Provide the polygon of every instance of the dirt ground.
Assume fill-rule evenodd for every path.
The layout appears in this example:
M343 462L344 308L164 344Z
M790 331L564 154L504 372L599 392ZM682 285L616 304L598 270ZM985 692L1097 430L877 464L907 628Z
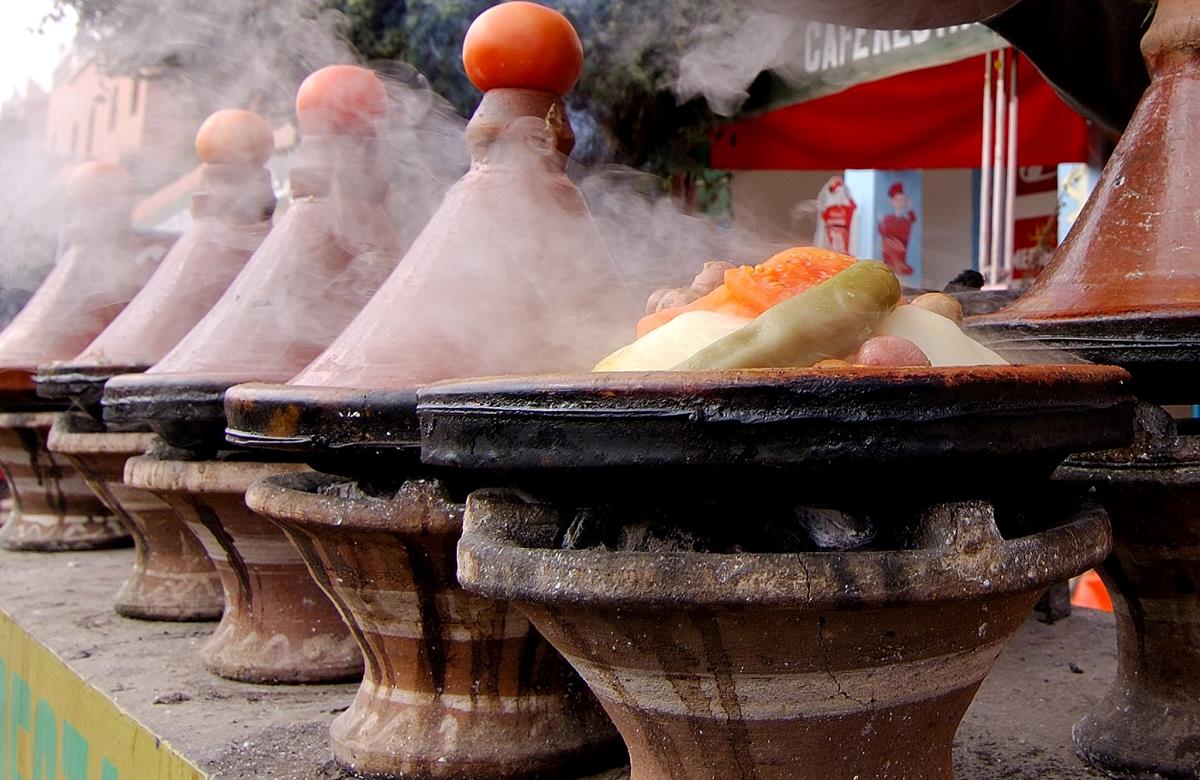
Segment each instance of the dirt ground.
M233 683L206 673L196 652L215 624L211 623L157 623L128 620L113 613L111 599L131 567L132 550L43 554L0 552L0 609L153 732L214 777L234 779L331 780L350 777L331 762L327 734L328 722L351 702L356 685L302 686L268 686ZM1079 610L1072 617L1050 626L1030 620L1006 649L964 719L956 740L955 767L959 780L1082 780L1104 777L1088 769L1075 755L1070 743L1070 726L1101 696L1115 670L1115 639L1110 616ZM608 772L592 780L622 780L628 773Z

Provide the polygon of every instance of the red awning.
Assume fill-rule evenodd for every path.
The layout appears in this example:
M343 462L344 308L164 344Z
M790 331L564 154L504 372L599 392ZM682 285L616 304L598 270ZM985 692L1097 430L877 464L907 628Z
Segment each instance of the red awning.
M712 168L732 170L812 170L858 168L901 169L926 168L978 168L981 160L984 59L980 56L859 85L842 92L736 122L715 132L712 138ZM1018 85L1020 94L1018 164L1023 166L1087 160L1088 130L1085 121L1062 101L1027 59L1019 57Z

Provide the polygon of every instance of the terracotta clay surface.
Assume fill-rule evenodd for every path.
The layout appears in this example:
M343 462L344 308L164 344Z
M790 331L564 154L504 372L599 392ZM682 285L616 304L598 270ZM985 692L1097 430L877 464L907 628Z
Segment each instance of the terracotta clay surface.
M412 404L417 386L449 377L587 369L625 341L643 306L642 295L628 289L580 193L563 169L575 140L562 100L552 93L508 87L487 92L466 130L473 167L449 192L400 265L370 302L325 351L289 381L287 387L234 389L225 398L231 436L240 444L316 449L417 443ZM465 296L473 299L470 308L458 304ZM397 409L396 398L408 405ZM589 316L578 316L585 305Z
M336 681L356 678L362 671L362 656L336 609L311 576L298 552L279 528L245 506L244 491L260 478L304 469L297 464L227 461L181 461L147 455L128 460L125 477L129 485L155 493L176 510L203 545L218 570L225 592L225 610L217 630L202 651L206 667L220 676L248 682L273 683L302 683Z
M1118 674L1106 696L1075 726L1074 737L1081 755L1114 778L1200 778L1200 707L1193 682L1200 677L1200 557L1193 552L1200 546L1200 523L1196 522L1200 499L1200 437L1179 437L1168 431L1150 436L1131 449L1073 457L1058 473L1058 478L1093 485L1113 522L1114 550L1099 570L1112 599L1117 622Z
M191 201L191 222L143 288L105 330L72 359L41 366L37 378L41 396L72 400L85 407L97 407L105 380L114 375L144 370L161 359L203 317L231 283L269 231L275 200L269 173L262 166L272 149L271 130L264 120L249 112L230 110L215 113L198 133L197 146L201 159L198 188Z
M40 287L14 320L0 332L0 402L8 408L37 401L32 376L40 364L74 357L120 313L151 275L173 240L136 234L129 219L132 183L124 169L99 163L85 163L76 167L68 184L68 193L73 202L73 213L67 229L69 246Z
M1200 124L1194 121L1195 106L1200 104L1200 6L1195 0L1163 0L1155 5L1154 20L1141 45L1153 80L1072 231L1031 289L1000 311L969 320L981 339L998 349L1067 350L1094 361L1121 365L1134 373L1140 396L1159 403L1192 403L1200 359L1200 234L1195 215L1200 212L1200 187L1194 182L1200 170L1194 151L1200 143Z
M122 520L132 535L136 553L131 573L116 595L115 610L123 616L148 620L209 620L221 617L224 601L222 586L214 567L203 547L170 505L151 492L126 485L123 480L126 461L145 453L156 437L151 433L89 432L72 423L70 414L59 415L50 432L48 449L66 458L82 475L95 494L111 512Z
M12 493L0 505L5 521L0 531L0 545L8 549L49 551L90 549L129 543L129 530L95 496L83 477L64 456L55 454L47 448L47 439L56 414L51 412L0 414L0 464Z
M293 201L241 272L209 312L163 358L142 375L125 375L109 381L102 401L106 420L121 422L146 421L176 446L216 448L224 443L223 393L230 385L248 381L286 382L334 340L392 271L403 254L385 205L389 184L389 161L381 141L371 133L304 135L289 172ZM364 68L333 67L368 78L383 96L383 88L376 77ZM335 88L322 110L341 106ZM371 127L377 131L380 117L370 115ZM336 87L337 79L328 82L326 92ZM309 77L324 77L327 68Z
M1104 513L1086 506L1064 516L1062 524L1029 537L1002 540L986 502L962 502L931 507L922 518L929 547L908 550L784 555L726 555L555 549L562 527L558 508L526 503L511 492L486 490L469 498L459 557L459 579L468 590L518 603L538 628L579 671L609 713L629 747L633 780L748 777L811 780L835 777L952 779L951 747L956 727L988 669L1046 586L1103 560L1111 541Z
M321 584L351 625L366 659L366 674L353 705L333 722L331 735L335 759L352 771L371 777L476 778L573 777L623 760L617 736L582 682L513 605L468 594L457 585L455 548L462 526L462 505L452 502L435 479L412 479L391 498L356 493L354 482L326 475L303 473L270 478L249 488L247 503L285 528Z

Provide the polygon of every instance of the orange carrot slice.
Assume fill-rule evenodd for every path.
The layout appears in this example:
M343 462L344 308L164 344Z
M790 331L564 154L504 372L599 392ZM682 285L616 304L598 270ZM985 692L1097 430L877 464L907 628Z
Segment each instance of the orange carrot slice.
M828 250L811 247L795 247L779 253L758 266L743 266L726 271L723 284L708 294L687 305L669 308L644 317L637 325L637 334L639 338L686 312L700 310L717 312L753 318L779 303L828 279L855 263L855 258Z

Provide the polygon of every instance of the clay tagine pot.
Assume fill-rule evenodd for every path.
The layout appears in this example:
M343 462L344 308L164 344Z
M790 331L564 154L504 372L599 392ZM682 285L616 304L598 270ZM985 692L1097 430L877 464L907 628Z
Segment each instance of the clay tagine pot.
M174 445L211 453L224 446L223 394L228 387L246 381L286 381L319 354L350 322L397 264L401 251L384 205L390 174L377 134L389 117L389 102L382 83L369 71L353 66L330 66L313 73L298 90L297 113L302 139L290 172L293 201L246 266L209 312L162 359L141 375L123 375L107 382L102 401L107 422L147 422Z
M1200 211L1200 190L1191 184L1192 152L1200 142L1200 127L1189 119L1200 83L1196 30L1200 28L1200 3L1195 0L1166 0L1157 4L1152 24L1142 44L1152 82L1074 226L1051 263L1027 292L998 312L971 320L978 338L996 349L1065 350L1096 362L1121 365L1134 375L1138 397L1158 403L1191 403L1196 400L1193 388L1200 376L1200 247L1194 220L1180 216Z
M1160 0L1141 46L1152 81L1073 230L1034 286L1011 306L973 322L982 338L998 349L1071 349L1095 361L1119 364L1132 372L1137 397L1149 403L1194 403L1200 370L1200 240L1194 218L1200 211L1200 189L1193 184L1200 170L1194 151L1200 139L1194 116L1200 101L1200 1ZM1112 778L1200 778L1200 746L1194 737L1200 727L1200 684L1193 673L1200 665L1200 557L1193 552L1200 527L1190 508L1194 499L1195 437L1160 421L1166 413L1143 409L1143 432L1134 448L1080 455L1059 476L1078 484L1093 484L1113 523L1114 553L1099 570L1112 596L1118 629L1118 674L1110 693L1074 728L1079 754Z
M157 437L149 431L111 432L86 415L66 413L58 415L49 434L49 450L65 459L82 475L93 492L114 515L122 520L133 536L136 554L132 572L115 597L115 610L123 616L148 620L215 620L221 616L224 602L221 582L208 555L173 507L153 493L125 485L124 478L126 462L150 448Z
M334 338L395 266L399 252L384 205L389 175L376 136L390 110L383 85L372 72L354 66L332 66L313 73L298 90L297 113L303 138L292 173L293 203L220 301L165 358L143 374L113 378L106 387L103 402L107 422L147 422L170 444L129 462L125 481L158 494L185 516L215 562L225 588L226 604L222 623L203 652L209 669L225 677L254 682L314 682L346 679L362 672L362 658L346 626L280 528L245 507L243 494L259 478L305 468L293 459L262 460L244 452L225 452L223 394L228 385L251 379L281 381L291 377Z
M269 125L255 113L236 109L218 111L207 119L196 134L196 151L201 162L198 187L190 206L192 221L147 283L108 327L71 359L42 365L36 378L39 396L67 401L101 419L99 403L105 382L114 375L144 371L162 359L209 311L233 281L270 230L275 201L269 172L263 167L272 155L275 143Z
M955 369L843 369L515 377L435 384L419 392L424 461L508 487L475 491L468 501L459 553L459 580L469 592L515 602L586 680L622 734L631 755L633 778L951 778L951 743L958 723L993 661L1046 587L1100 562L1110 547L1104 512L1053 488L1048 475L1068 453L1097 441L1128 441L1133 407L1122 370L1091 367L1005 366Z
M40 396L62 400L100 419L99 400L108 377L146 369L164 356L203 316L235 278L269 230L275 201L269 174L263 167L273 152L273 135L265 120L254 113L230 108L211 115L197 133L196 148L201 161L199 189L192 199L192 221L139 294L97 338L74 359L41 366L36 379ZM113 431L75 412L59 419L50 435L50 451L63 453L82 474L108 508L131 529L136 550L133 572L117 596L116 611L131 618L174 620L206 620L220 617L223 601L220 581L206 552L170 506L153 494L124 484L125 460L144 453L154 438L149 429Z
M253 384L232 388L226 395L229 440L246 446L294 451L330 474L282 476L251 487L247 503L284 527L353 628L368 662L356 703L331 726L334 757L342 765L366 776L461 778L574 777L618 763L623 757L616 735L579 679L509 603L471 596L456 585L454 569L465 492L456 480L417 462L416 387L434 379L507 370L585 369L621 343L641 307L627 291L578 191L563 171L574 138L560 95L573 85L582 63L579 39L565 18L547 8L510 3L486 12L467 35L467 70L486 93L466 132L474 166L453 188L393 275L337 341L286 385ZM500 58L520 55L519 29L509 29L513 11L544 16L548 37L536 47L554 61L574 63L553 82L495 83L472 70L473 47L491 45Z
M128 532L87 489L85 483L65 459L46 451L46 441L54 415L41 411L62 408L37 397L33 379L38 364L74 356L111 322L152 274L168 245L162 237L148 237L134 232L129 217L133 193L132 179L120 166L86 162L74 168L65 184L73 212L68 228L70 246L19 315L0 334L0 408L13 413L0 418L0 446L11 460L0 459L11 478L11 511L0 534L0 544L11 549L51 550L84 549L128 542Z
M257 483L246 494L251 507L279 521L352 626L367 662L364 680L351 707L332 722L330 739L338 763L368 777L485 778L576 777L622 762L624 756L608 722L582 681L511 603L467 594L457 584L455 547L462 529L462 503L447 494L445 486L434 477L411 476L393 493L371 496L354 480L323 474L307 473L280 476Z

